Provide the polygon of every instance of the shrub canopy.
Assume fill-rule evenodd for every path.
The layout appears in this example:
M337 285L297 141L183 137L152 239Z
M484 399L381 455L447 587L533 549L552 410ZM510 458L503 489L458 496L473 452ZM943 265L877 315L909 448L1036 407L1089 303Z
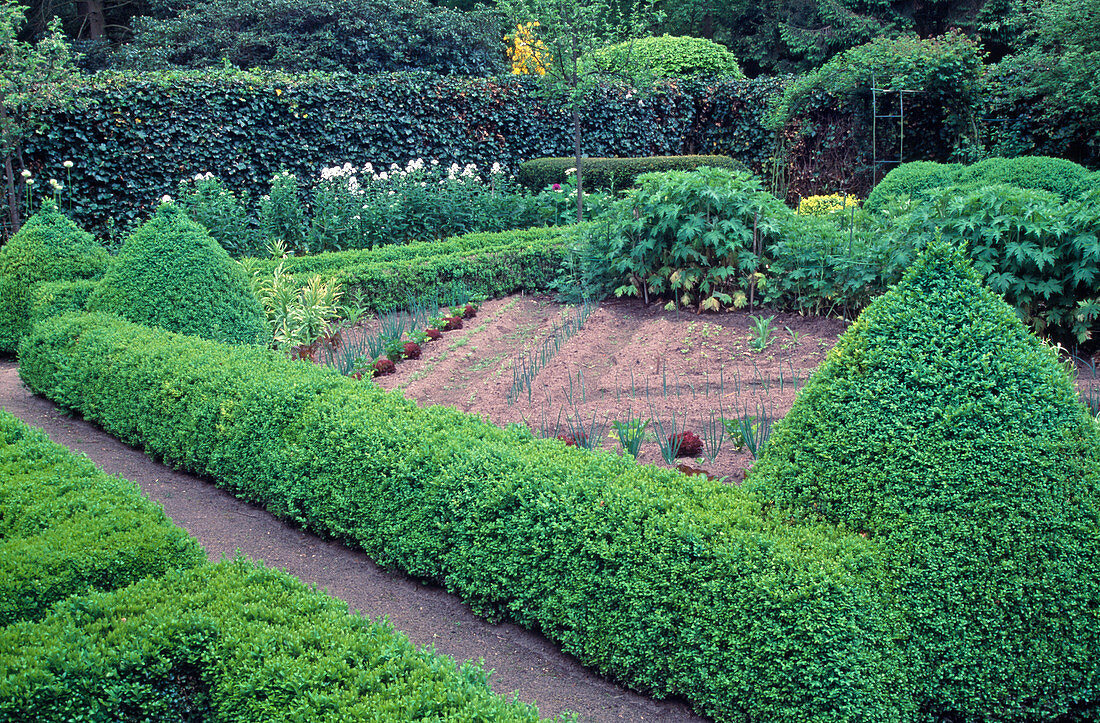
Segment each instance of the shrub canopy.
M934 241L897 286L869 306L840 340L776 430L749 483L778 505L845 525L881 543L901 609L912 631L907 640L913 667L910 677L923 710L971 720L1043 719L1094 698L1100 677L1100 623L1094 613L1100 601L1095 551L1100 548L1097 494L1100 481L1100 432L1081 404L1055 352L1032 335L1005 302L983 287L960 249Z
M134 232L127 240L99 286L87 301L89 310L113 313L138 323L227 343L250 344L264 341L267 333L264 312L252 292L244 271L204 229L173 204L163 204L154 217Z
M606 72L612 72L628 62L639 66L659 78L700 74L727 75L737 78L745 78L736 57L724 46L704 38L665 35L658 37L641 38L609 46L593 53L590 58L597 68Z

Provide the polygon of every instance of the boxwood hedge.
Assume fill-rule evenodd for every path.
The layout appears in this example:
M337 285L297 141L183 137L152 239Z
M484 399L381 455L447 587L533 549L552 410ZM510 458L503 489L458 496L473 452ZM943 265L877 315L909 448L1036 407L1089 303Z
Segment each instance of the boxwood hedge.
M365 303L376 312L405 306L411 299L440 294L456 285L464 287L469 294L493 298L524 290L547 289L556 276L569 243L586 230L587 226L568 226L490 233L466 234L441 241L385 246L372 250L356 250L288 258L282 261L285 272L303 281L314 274L339 283L346 289L358 288L367 292ZM263 273L271 273L280 260L264 260L255 266Z
M0 719L11 721L49 721L57 723L132 721L176 722L218 720L249 722L471 721L532 722L540 719L534 707L493 695L481 666L467 663L457 669L452 660L415 647L387 624L348 614L346 603L312 590L286 574L238 559L149 579L115 592L90 594L61 603L40 623L16 623L0 630Z
M1100 709L1100 578L1096 561L1100 543L1100 429L1081 404L1055 352L1031 334L1006 302L983 287L962 250L934 241L897 286L871 304L841 338L778 427L750 477L750 487L777 504L803 510L803 514L861 531L877 544L910 631L904 645L919 709L942 720L1048 721L1080 708Z
M634 158L583 158L583 181L586 189L620 190L634 186L637 176L647 173L677 170L690 171L702 166L739 170L747 170L747 165L728 156L712 155L683 155L679 156L658 156ZM554 183L564 184L568 177L567 171L576 167L576 157L534 158L521 164L517 173L517 180L526 187L536 192L544 189Z
M96 279L103 275L108 265L108 254L89 233L85 232L59 210L52 200L46 200L42 206L0 250L0 352L14 352L22 336L30 329L29 308L33 292L37 285L45 282Z
M52 604L73 594L123 587L148 576L158 577L170 570L193 567L206 561L206 555L196 541L170 521L160 506L144 497L134 484L101 473L85 458L76 456L8 413L0 410L0 625L43 617Z
M893 597L885 588L878 543L821 523L790 525L737 488L646 466L611 454L579 451L516 427L502 429L447 407L420 408L400 395L256 348L232 347L135 325L112 317L73 314L45 321L20 347L21 376L30 386L116 435L309 529L358 545L380 562L444 584L483 614L507 616L542 631L584 662L654 696L682 695L716 720L895 720L910 717L913 696L897 643L907 637Z
M244 344L260 343L268 336L263 308L252 292L244 272L204 228L190 219L182 209L170 203L161 205L154 217L131 234L87 300L87 308L94 311L114 313L137 322L229 343Z

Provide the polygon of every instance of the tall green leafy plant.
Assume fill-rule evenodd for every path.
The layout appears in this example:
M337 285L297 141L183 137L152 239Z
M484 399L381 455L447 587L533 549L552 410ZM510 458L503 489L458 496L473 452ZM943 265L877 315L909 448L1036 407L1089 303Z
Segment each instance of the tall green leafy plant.
M1100 274L1100 191L1094 191L1079 200L1064 203L1053 193L999 184L964 192L951 187L932 192L927 202L919 205L896 232L927 243L935 236L967 246L975 267L992 290L1000 294L1038 331L1066 337L1080 343L1090 339L1100 313L1100 293L1096 292Z
M651 295L671 297L670 305L694 306L701 310L717 310L721 307L754 305L760 281L764 279L762 261L766 247L776 239L780 218L793 213L773 196L762 190L759 180L745 172L704 167L692 172L651 173L638 177L638 186L617 204L604 251L607 256L605 262L620 279L615 295L639 296L648 302Z

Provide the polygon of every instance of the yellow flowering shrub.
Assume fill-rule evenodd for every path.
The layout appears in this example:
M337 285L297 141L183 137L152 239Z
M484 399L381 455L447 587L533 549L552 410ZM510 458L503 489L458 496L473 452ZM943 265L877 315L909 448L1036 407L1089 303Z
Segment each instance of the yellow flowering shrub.
M512 74L518 75L529 74L546 75L546 65L550 60L550 56L544 44L535 35L533 29L540 24L536 21L532 21L524 24L516 25L516 33L505 36L505 41L509 43L507 51L512 65Z
M858 207L861 201L858 197L838 194L805 197L801 199L797 211L801 215L824 216Z

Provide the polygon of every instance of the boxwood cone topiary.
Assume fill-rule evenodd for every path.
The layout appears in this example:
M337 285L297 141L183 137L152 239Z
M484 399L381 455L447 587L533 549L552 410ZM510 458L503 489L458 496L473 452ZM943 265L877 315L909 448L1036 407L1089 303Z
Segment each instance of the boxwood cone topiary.
M169 202L161 205L154 217L140 227L127 239L116 259L88 301L88 310L113 313L134 322L227 343L250 344L265 342L268 333L263 309L251 290L244 272L202 226L189 219L182 209Z
M1097 496L1100 479L1100 431L1081 405L1054 351L1032 335L1004 301L983 287L961 250L935 240L896 287L868 307L817 371L773 436L746 485L791 514L842 523L879 545L908 634L901 640L910 661L909 679L918 708L938 720L1052 720L1060 714L1100 702L1100 582Z
M9 352L15 351L21 339L29 330L29 307L33 290L41 283L48 282L96 279L102 276L108 265L108 255L105 249L96 242L92 235L82 230L59 210L53 200L45 200L40 208L0 250L0 351Z

